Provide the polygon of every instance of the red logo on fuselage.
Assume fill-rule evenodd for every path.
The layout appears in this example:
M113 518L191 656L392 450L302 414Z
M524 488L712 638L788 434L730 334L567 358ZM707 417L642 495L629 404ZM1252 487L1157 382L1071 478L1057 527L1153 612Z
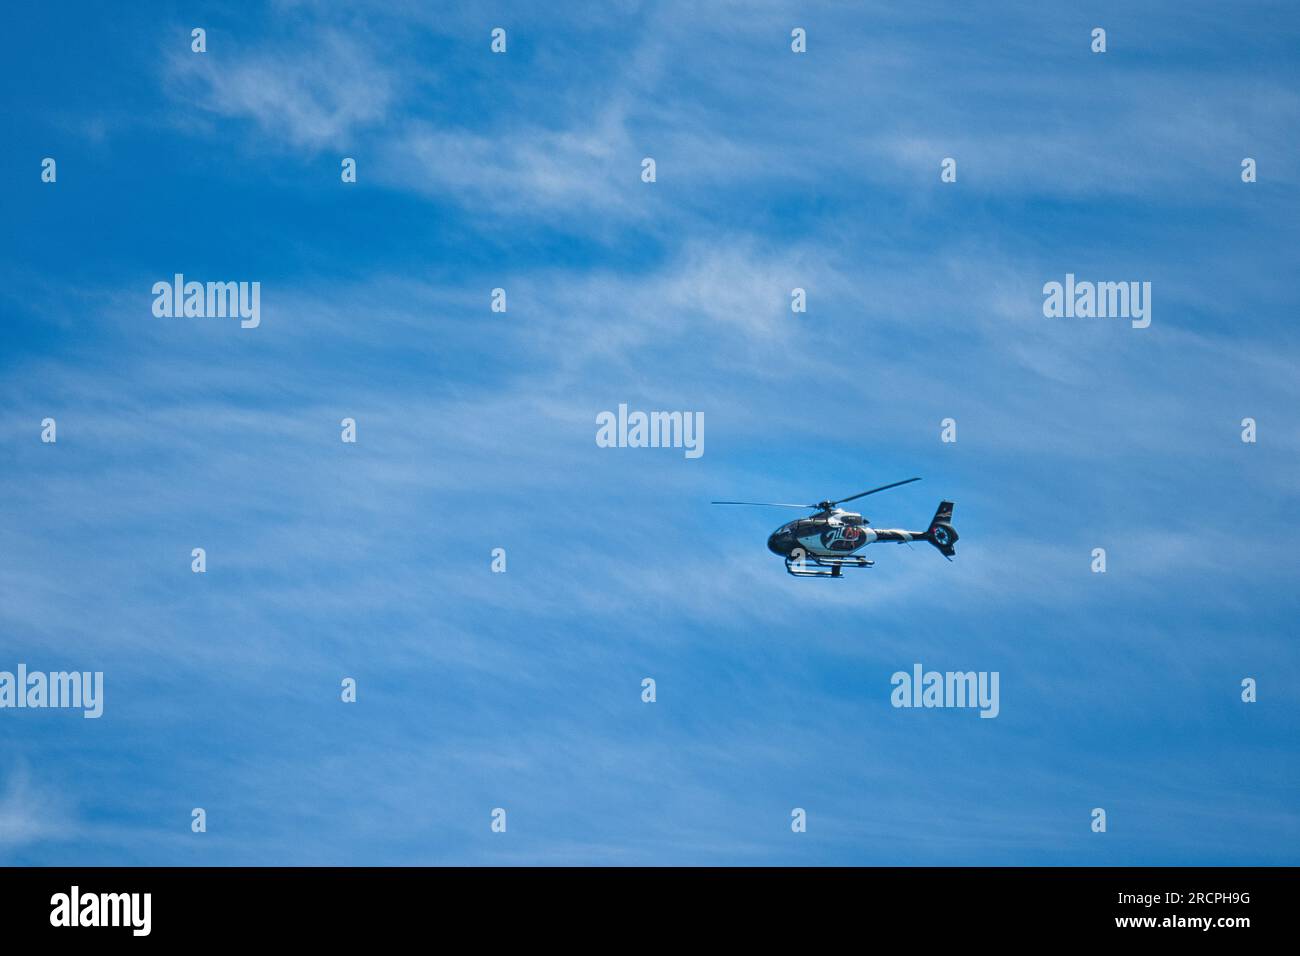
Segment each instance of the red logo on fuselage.
M860 539L864 537L864 533L860 528L852 526L841 526L831 528L822 535L822 545L830 550L845 551L850 551L856 548Z

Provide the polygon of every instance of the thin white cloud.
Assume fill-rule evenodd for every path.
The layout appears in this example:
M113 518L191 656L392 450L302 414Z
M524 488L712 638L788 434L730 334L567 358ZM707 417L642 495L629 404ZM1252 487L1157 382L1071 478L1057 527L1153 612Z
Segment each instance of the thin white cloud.
M252 120L257 126L264 145L276 153L287 146L314 150L348 145L359 131L385 120L395 97L396 78L361 43L334 29L324 29L301 45L291 42L247 52L172 55L168 60L168 82L179 96L187 97L200 108L223 117Z
M0 850L11 850L45 841L65 841L76 837L78 828L62 795L48 786L34 780L27 762L20 760L10 765L3 781L3 789L0 793Z

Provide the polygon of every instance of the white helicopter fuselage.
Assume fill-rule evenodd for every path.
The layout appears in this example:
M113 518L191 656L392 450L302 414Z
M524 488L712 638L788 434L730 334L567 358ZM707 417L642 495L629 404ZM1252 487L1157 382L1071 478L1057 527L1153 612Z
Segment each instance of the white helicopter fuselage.
M797 550L807 555L833 557L851 554L872 543L881 542L901 543L925 539L928 532L899 529L878 529L870 527L866 520L859 514L837 509L829 513L816 515L790 522L775 531L769 538L768 547L775 553L788 557Z

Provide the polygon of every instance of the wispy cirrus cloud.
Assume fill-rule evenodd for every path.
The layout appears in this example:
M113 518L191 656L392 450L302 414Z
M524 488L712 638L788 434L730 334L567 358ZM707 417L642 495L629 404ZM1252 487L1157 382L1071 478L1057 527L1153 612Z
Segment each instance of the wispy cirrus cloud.
M397 97L399 75L378 61L364 43L338 30L326 28L302 42L197 55L187 52L168 55L166 80L175 96L219 118L254 122L263 145L275 153L290 147L314 151L348 145L362 132L385 121Z
M0 784L0 853L48 841L70 841L78 835L79 827L71 813L66 795L57 789L34 780L30 767L25 758L9 763Z

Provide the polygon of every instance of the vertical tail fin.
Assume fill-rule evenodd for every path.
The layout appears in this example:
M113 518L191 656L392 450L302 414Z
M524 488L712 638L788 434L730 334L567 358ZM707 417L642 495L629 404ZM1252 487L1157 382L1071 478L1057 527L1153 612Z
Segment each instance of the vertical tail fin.
M946 557L951 559L955 552L955 544L959 536L952 524L953 501L942 501L939 505L926 533L925 539L938 549Z

